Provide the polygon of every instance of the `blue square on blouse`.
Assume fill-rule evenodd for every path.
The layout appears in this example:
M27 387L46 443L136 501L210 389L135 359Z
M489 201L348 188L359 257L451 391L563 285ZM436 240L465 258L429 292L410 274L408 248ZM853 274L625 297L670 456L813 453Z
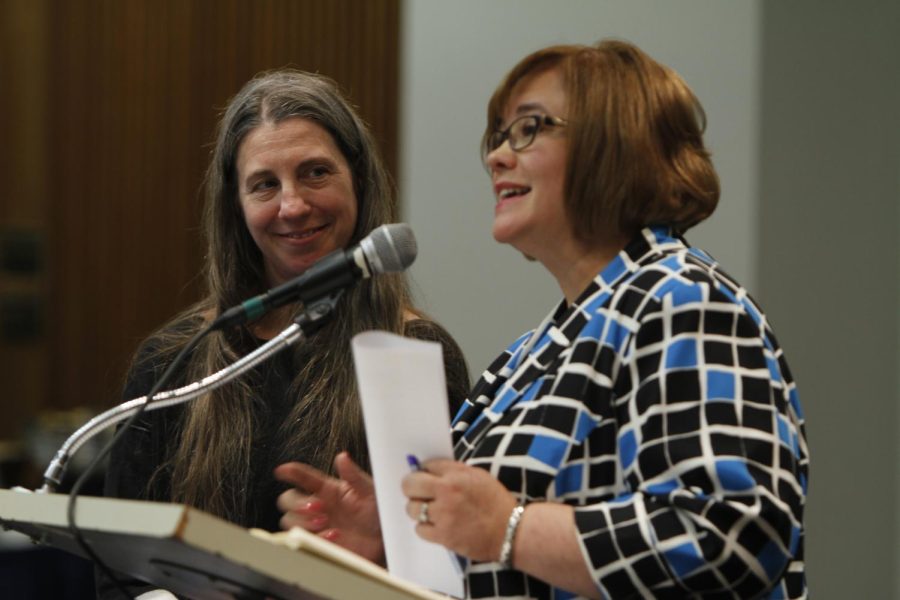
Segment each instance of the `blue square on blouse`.
M569 444L567 440L540 435L535 435L530 446L527 454L532 457L552 467L557 468L561 463L563 457L567 451Z
M792 527L789 550L792 555L796 554L799 546L800 536L800 531L799 527Z
M627 271L627 267L621 256L617 255L603 270L600 274L600 276L605 282L609 283L615 281L620 276Z
M734 400L735 396L735 374L728 372L712 370L707 372L707 391L706 398L712 400Z
M582 464L573 464L565 467L558 472L554 481L557 496L561 496L567 493L582 490L583 473L584 469Z
M673 342L666 348L666 361L665 365L666 369L685 368L697 367L697 343L695 339L681 339Z
M621 462L622 468L626 469L630 467L636 457L637 444L635 435L633 430L626 430L619 438L618 444L619 446L619 455Z
M803 418L803 412L799 402L799 395L796 388L792 388L789 393L789 400L792 407L795 413L799 418Z
M771 356L766 355L766 359L767 367L769 371L771 377L773 382L779 382L783 380L780 372L780 368L776 360Z
M747 466L744 462L737 460L719 460L715 462L716 474L723 488L728 491L742 491L750 489L755 486L755 482L751 475Z
M632 332L620 323L614 320L608 322L608 326L606 332L603 342L611 347L617 353L621 352L626 342L629 338Z
M586 437L597 427L598 422L599 421L586 412L580 412L576 425L574 436L575 441L579 443L583 442Z
M598 313L591 316L589 320L577 334L577 339L586 338L584 339L596 340L603 339L602 334L605 327L606 321L605 315Z
M758 560L771 580L780 574L787 561L787 557L775 542L770 540L765 545L757 556Z
M789 425L786 419L782 415L777 415L776 418L779 437L782 442L791 449L794 455L799 457L800 453L799 442L798 437Z
M677 273L682 269L682 263L678 256L671 256L658 263L658 264L666 268L672 272Z
M704 559L692 542L687 542L664 552L664 554L670 566L677 576L682 578L704 564Z

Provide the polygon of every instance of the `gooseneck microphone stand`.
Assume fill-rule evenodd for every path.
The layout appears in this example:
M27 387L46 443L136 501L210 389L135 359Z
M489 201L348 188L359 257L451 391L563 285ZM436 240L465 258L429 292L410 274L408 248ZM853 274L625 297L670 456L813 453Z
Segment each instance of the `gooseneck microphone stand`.
M113 583L124 598L132 598L125 586L87 542L78 527L75 518L75 506L80 489L90 474L110 451L125 432L144 412L187 402L221 386L266 360L274 354L307 337L323 326L332 313L343 292L342 288L305 305L301 314L295 318L293 323L272 339L227 367L201 380L177 389L166 391L156 391L165 385L177 367L202 338L219 328L218 320L196 335L178 355L146 396L127 401L93 418L69 437L60 448L44 474L44 484L36 493L53 493L61 483L67 465L76 451L98 433L108 427L125 420L124 425L91 462L77 480L70 491L67 511L69 528L74 539L84 552ZM30 491L19 487L19 491Z
M45 471L42 486L36 493L51 494L60 486L67 466L75 452L101 431L113 425L122 423L115 435L93 459L82 474L78 477L69 493L67 519L70 533L81 549L114 583L123 597L131 597L123 584L93 550L79 530L75 517L76 501L81 487L100 462L145 411L163 408L186 402L212 391L258 365L276 353L312 334L327 321L346 287L375 274L404 271L413 261L418 250L411 227L402 223L383 225L375 229L356 246L347 250L336 250L298 277L226 311L192 337L171 362L146 395L123 403L93 418L65 441ZM298 301L302 303L303 311L290 326L257 349L220 371L192 384L169 391L163 391L178 367L209 333L254 319L271 309ZM31 493L22 487L16 490Z
M232 364L211 375L183 387L154 394L149 404L147 396L136 398L118 405L93 418L73 433L59 449L43 475L44 483L37 493L52 493L60 485L68 463L78 449L100 432L130 417L140 410L151 411L190 401L225 384L265 361L278 352L309 336L322 326L331 314L341 294L341 290L307 307L293 323L276 336L252 352L242 357Z

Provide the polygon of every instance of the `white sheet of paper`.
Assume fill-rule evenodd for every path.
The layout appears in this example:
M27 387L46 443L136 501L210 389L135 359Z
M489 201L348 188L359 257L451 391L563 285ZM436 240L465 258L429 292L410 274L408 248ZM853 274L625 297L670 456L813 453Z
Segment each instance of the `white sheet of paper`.
M421 462L433 458L453 458L449 426L449 413L441 344L411 339L380 331L371 331L356 335L351 342L371 461L388 568L391 573L436 591L459 597L463 595L462 578L454 556L442 546L425 541L415 534L415 522L405 513L407 500L401 490L401 479L410 472L407 455L415 455Z

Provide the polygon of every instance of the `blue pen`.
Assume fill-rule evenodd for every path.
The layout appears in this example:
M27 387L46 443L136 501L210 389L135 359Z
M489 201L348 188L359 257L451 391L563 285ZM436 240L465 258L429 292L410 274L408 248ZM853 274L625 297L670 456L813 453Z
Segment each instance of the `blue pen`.
M447 551L455 568L457 573L461 576L463 575L463 571L464 559L451 550L447 549ZM406 457L408 465L409 465L412 471L423 471L423 469L420 462L416 456L409 453Z

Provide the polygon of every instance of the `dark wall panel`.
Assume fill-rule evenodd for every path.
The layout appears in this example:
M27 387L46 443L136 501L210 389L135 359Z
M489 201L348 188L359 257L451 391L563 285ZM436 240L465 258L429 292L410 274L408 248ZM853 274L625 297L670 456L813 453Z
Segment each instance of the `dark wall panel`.
M140 339L199 296L203 246L198 227L201 202L200 188L218 112L246 80L261 70L289 65L334 77L351 97L381 143L390 169L396 165L398 1L212 0L83 0L42 4L26 0L0 0L3 39L0 49L19 44L32 45L31 58L19 59L15 70L0 64L0 96L12 93L0 106L0 132L14 130L20 139L36 136L46 142L28 155L40 196L28 221L44 237L46 252L45 333L35 363L42 381L24 401L28 406L67 408L84 404L100 407L115 403L129 357ZM28 93L43 101L38 119L22 123L8 107L25 102ZM10 15L20 20L24 10L42 35L11 34ZM9 195L0 195L0 227L12 222ZM32 71L30 85L20 90L9 77L15 71ZM14 174L8 164L0 165L0 180L8 181ZM5 352L22 352L0 341ZM9 427L0 438L14 434L15 427Z
M17 436L37 404L47 396L48 348L46 339L47 289L46 265L47 213L47 193L53 186L48 175L46 121L47 108L50 104L46 94L46 29L44 19L46 11L43 0L0 0L0 387L0 440L8 440ZM16 444L5 444L6 451L0 451L0 460L17 453Z

